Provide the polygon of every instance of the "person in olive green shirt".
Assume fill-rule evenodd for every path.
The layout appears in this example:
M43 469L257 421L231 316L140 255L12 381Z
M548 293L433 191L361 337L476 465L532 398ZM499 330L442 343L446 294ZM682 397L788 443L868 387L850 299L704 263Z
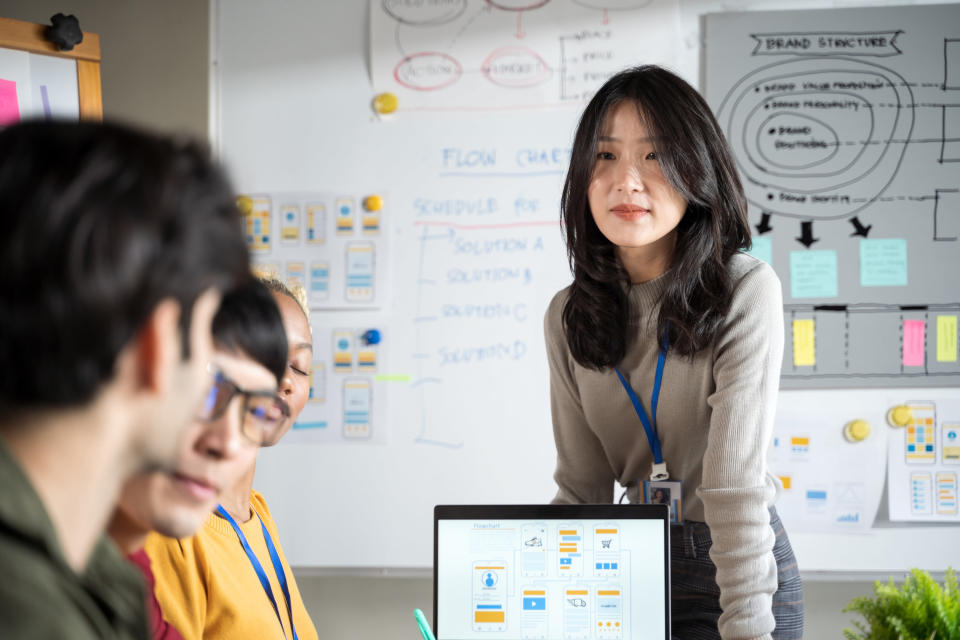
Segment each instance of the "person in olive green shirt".
M148 638L142 579L102 534L122 486L132 475L151 470L175 472L180 440L210 387L211 322L222 294L249 279L249 260L230 186L204 150L192 144L158 137L120 126L83 123L33 122L0 130L0 488L0 634L5 638L53 639Z

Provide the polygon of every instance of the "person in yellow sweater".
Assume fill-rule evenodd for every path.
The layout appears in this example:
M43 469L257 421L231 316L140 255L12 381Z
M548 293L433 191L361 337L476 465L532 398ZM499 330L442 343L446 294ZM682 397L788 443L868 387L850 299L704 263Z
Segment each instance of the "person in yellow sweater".
M317 640L317 632L304 605L291 570L280 545L278 532L264 497L252 488L256 466L254 462L238 483L221 495L220 505L194 536L177 540L153 534L146 541L145 549L151 561L155 578L155 592L165 619L178 629L185 640L198 640L202 638L237 638ZM309 393L309 372L312 359L312 340L304 291L300 287L292 290L276 279L261 278L272 292L280 310L289 345L289 358L278 392L289 407L290 420L265 447L275 444L289 429L304 406Z

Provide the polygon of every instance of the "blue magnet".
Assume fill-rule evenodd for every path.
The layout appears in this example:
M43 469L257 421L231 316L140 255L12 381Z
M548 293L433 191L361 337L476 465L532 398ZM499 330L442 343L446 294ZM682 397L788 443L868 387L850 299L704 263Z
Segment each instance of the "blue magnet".
M370 345L374 345L378 344L381 340L381 335L379 330L375 329L371 329L363 333L361 337L365 344Z

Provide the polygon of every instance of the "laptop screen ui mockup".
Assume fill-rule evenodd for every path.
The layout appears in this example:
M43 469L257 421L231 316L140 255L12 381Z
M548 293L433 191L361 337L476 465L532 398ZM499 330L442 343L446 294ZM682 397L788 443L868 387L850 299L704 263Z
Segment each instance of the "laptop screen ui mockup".
M669 534L668 513L666 505L508 505L504 506L438 506L435 510L434 577L434 621L437 640L495 639L510 640L648 640L669 640Z

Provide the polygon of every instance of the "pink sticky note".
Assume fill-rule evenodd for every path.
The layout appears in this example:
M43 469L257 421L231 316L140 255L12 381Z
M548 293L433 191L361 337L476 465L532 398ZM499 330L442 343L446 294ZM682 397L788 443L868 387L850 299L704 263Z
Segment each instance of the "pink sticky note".
M925 322L922 320L904 320L903 329L903 341L902 362L903 366L924 366L925 356Z
M17 94L17 85L15 81L0 79L0 126L10 125L19 122L20 116Z

